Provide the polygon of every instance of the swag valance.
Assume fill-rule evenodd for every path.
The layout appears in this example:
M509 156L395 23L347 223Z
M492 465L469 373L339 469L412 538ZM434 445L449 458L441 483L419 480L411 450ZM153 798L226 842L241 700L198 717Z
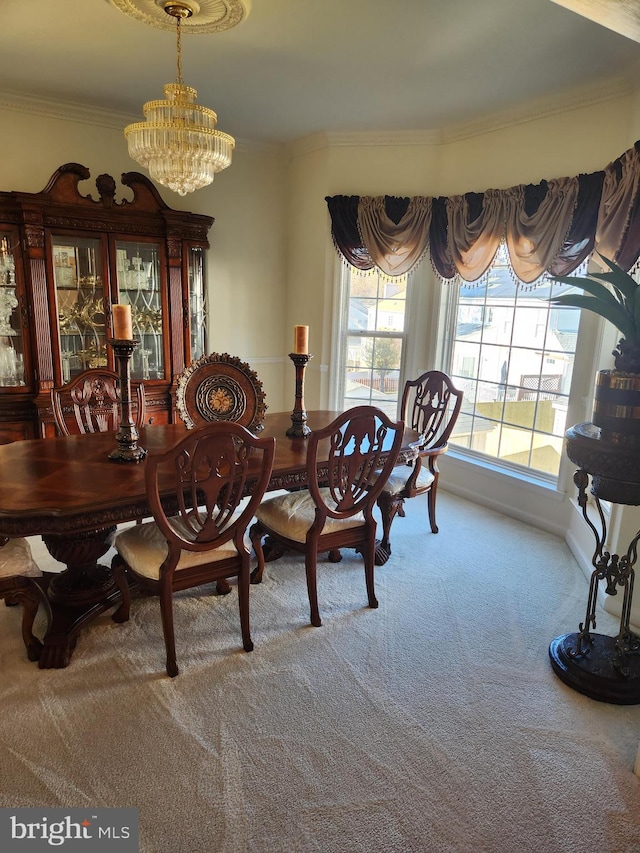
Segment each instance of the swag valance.
M460 277L466 281L476 281L488 270L501 243L505 241L514 273L522 282L531 284L545 272L564 276L579 267L594 249L629 271L640 255L640 206L639 202L640 142L600 171L573 177L545 180L540 183L449 197L335 196L327 198L334 244L346 262L361 270L378 268L388 276L407 274L429 251L435 271L444 279Z

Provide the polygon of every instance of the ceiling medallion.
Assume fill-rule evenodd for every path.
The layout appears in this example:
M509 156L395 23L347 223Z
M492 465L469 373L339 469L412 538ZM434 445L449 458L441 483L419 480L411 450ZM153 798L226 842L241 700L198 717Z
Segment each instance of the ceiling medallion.
M251 9L251 0L185 0L181 5L190 8L191 16L183 20L182 29L183 33L212 33L223 32L236 26L246 19ZM166 13L167 0L109 0L112 5L130 17L141 22L163 30L175 30L175 26Z

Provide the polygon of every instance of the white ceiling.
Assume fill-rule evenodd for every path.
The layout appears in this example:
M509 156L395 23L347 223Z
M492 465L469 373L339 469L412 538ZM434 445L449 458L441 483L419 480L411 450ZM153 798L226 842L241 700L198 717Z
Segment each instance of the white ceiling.
M183 81L198 89L198 102L218 111L220 129L242 139L287 142L317 132L435 130L480 119L540 99L552 98L573 89L626 78L633 85L640 65L640 44L549 0L253 0L250 15L241 25L222 33L183 36ZM142 103L162 96L162 84L176 80L176 35L133 20L105 0L2 0L0 36L0 90L114 110L142 120Z

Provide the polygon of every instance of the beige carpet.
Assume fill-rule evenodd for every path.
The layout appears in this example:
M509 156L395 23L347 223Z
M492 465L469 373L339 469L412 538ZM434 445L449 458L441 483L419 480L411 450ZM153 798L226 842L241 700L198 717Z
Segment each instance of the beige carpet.
M20 638L18 609L0 606L1 721L0 806L139 807L142 852L161 853L281 853L381 853L438 852L623 853L640 850L640 781L633 772L640 734L640 706L617 706L591 700L565 686L550 669L547 645L558 634L576 630L586 606L587 582L562 540L441 492L438 536L428 532L425 503L418 498L407 504L407 518L395 520L392 559L377 571L378 611L367 610L361 559L348 552L340 565L320 564L319 591L323 628L309 628L303 569L295 556L268 565L264 584L251 590L253 654L241 652L236 596L180 595L175 606L180 676L167 679L157 600L136 600L130 623L116 626L106 614L83 633L67 670L41 670L27 661ZM601 633L616 633L616 620L603 612L597 626Z

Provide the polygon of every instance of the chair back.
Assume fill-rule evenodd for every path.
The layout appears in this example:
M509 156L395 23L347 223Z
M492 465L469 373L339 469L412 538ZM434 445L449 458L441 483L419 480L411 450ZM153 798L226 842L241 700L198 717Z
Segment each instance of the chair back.
M118 382L120 378L116 372L105 368L91 368L81 373L65 385L52 389L51 394L52 409L58 430L61 435L74 435L118 430L120 414ZM136 426L140 428L144 424L145 410L145 402L144 387L142 383L131 383L134 394L135 418Z
M344 412L325 428L312 432L308 440L307 463L307 486L317 509L315 527L322 526L326 517L347 518L363 511L368 521L372 516L372 509L396 462L402 444L404 425L402 421L394 422L381 410L372 406L359 406ZM326 472L318 470L319 447L322 442L328 443L328 457ZM319 480L327 483L327 489L321 489Z
M196 551L212 550L233 539L238 551L242 551L244 534L266 490L271 474L275 450L275 438L258 438L238 423L212 423L195 430L166 452L147 457L145 474L148 499L156 524L169 543L169 559L164 565L176 566L181 550ZM177 501L177 515L173 510L168 514L162 504L162 496L172 492ZM252 483L248 500L240 506L250 479Z
M257 375L246 362L228 354L210 353L192 363L178 378L176 392L176 407L180 417L189 429L220 421L238 423L253 432L261 431L266 410L265 397L262 384Z
M405 385L401 405L401 409L407 426L421 434L421 449L431 449L446 447L460 412L463 396L463 392L455 387L449 377L441 371L433 370L424 373L415 380L408 380Z

